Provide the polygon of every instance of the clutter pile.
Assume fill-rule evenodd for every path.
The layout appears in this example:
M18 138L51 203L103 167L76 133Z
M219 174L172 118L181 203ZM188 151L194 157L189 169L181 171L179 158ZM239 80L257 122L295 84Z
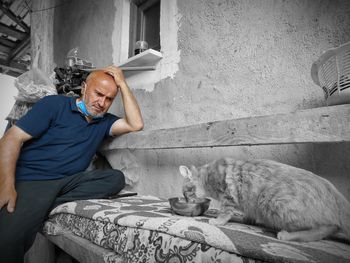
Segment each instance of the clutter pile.
M15 97L16 101L6 119L8 123L7 129L13 125L19 119L29 111L38 100L46 96L60 94L68 96L80 96L81 84L86 78L94 67L92 63L78 57L78 48L76 47L69 51L66 58L65 66L61 67L56 67L54 70L54 74L51 78L47 76L39 69L33 65L32 69L19 76L15 81L15 85L18 90L18 95Z

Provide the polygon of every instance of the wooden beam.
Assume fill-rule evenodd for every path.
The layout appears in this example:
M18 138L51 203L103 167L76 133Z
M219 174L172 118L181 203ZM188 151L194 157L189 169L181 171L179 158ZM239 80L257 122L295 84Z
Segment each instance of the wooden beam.
M2 3L1 5L0 3L0 8L4 13L7 16L12 20L19 26L21 27L28 33L30 32L30 28L25 24L21 18L16 16L10 9L7 5Z
M23 39L27 34L24 32L18 30L12 27L10 27L3 23L0 23L0 32L7 35L11 36L17 39Z
M8 56L7 54L3 53L0 52L0 61L1 59L6 61Z
M10 40L3 37L0 37L0 44L7 46L11 48L13 48L18 44L15 42Z
M123 135L116 138L105 141L101 149L103 151L126 148L133 149L156 149L189 148L230 146L251 145L284 144L318 142L341 142L350 141L350 105L340 105L334 106L309 109L286 114L279 114L221 121L212 122L184 127L140 132Z
M8 71L5 71L2 73L16 78L20 76L22 74L24 73L21 73L10 70L6 70Z
M6 53L6 54L10 52L11 52L12 48L11 48L0 43L0 52Z
M0 58L0 67L6 70L9 70L17 72L21 74L27 71L28 71L28 69L26 65L12 61L13 62L7 62L9 61Z
M10 52L8 59L10 60L14 60L22 56L28 51L30 47L31 41L30 35L28 35Z
M91 263L105 263L104 258L106 258L114 252L117 258L117 253L110 250L97 245L86 239L77 236L73 234L68 231L62 230L59 235L45 235L50 241L59 247L67 253L76 259L80 262Z

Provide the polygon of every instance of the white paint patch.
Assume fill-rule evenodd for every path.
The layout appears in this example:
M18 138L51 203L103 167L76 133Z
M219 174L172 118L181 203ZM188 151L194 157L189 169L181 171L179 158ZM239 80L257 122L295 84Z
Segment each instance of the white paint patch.
M113 64L115 65L120 64L120 62L124 61L128 58L129 38L129 30L130 8L130 4L129 0L115 0L114 5L116 9L114 21L114 28L112 36L112 46L113 48L112 52Z
M181 15L179 14L176 1L161 1L160 28L161 54L162 53L163 57L157 65L156 70L152 71L134 71L124 72L128 84L131 89L141 89L151 93L154 90L155 84L164 79L169 77L174 78L176 73L179 69L178 63L180 62L180 52L178 49L178 38L177 36L180 24ZM129 22L130 4L128 0L115 0L116 11L112 38L113 50L113 64L119 64L128 59L129 37Z
M180 25L181 14L178 11L177 5L177 1L161 1L160 35L163 58L160 63L160 80L169 77L174 78L175 74L179 69L178 63L180 62L180 50L178 50L178 32Z
M144 90L148 92L152 92L154 90L155 84L161 80L160 77L160 65L159 63L156 70L144 71L134 71L124 72L124 75L128 84L128 86L132 89L140 89Z

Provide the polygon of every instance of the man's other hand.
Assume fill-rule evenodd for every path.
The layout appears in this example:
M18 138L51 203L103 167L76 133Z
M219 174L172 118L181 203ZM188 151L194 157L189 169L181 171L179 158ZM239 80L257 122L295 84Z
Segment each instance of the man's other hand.
M0 211L3 207L7 206L7 211L10 213L14 212L16 203L17 195L17 193L13 184L14 183L0 182Z

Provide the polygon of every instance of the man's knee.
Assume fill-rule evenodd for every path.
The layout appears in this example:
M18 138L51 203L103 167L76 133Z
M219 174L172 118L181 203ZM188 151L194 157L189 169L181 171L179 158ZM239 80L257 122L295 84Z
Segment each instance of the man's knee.
M125 179L124 174L120 170L114 169L109 169L107 170L103 170L95 171L95 178L99 178L99 179L101 183L100 185L106 193L113 194L118 192L122 190L125 186Z
M112 173L111 179L112 183L116 189L119 189L118 192L124 188L125 186L125 178L124 173L119 170L115 169L111 169L111 175Z

